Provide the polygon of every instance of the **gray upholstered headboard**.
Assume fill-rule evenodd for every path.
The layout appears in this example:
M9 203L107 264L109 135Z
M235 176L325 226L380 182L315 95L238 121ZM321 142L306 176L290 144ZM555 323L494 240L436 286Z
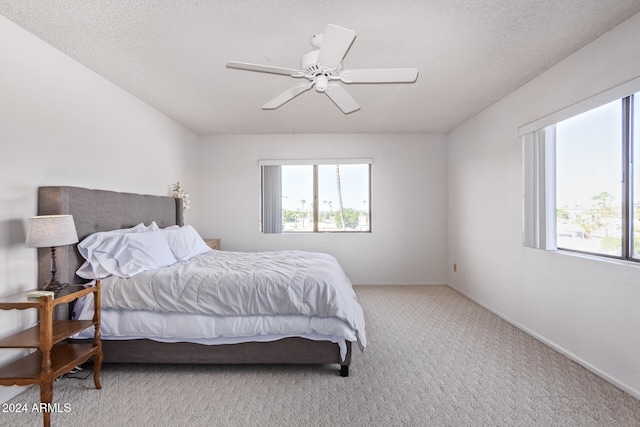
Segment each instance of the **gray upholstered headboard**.
M80 240L93 233L131 227L141 223L150 224L153 220L162 228L173 225L183 225L183 217L182 200L167 196L157 196L99 190L65 186L48 186L38 188L38 215L73 214L78 236ZM84 281L74 275L84 260L77 251L76 245L69 245L56 249L57 277L61 283L80 283ZM41 285L51 277L50 249L39 249L38 258L39 271L38 281Z

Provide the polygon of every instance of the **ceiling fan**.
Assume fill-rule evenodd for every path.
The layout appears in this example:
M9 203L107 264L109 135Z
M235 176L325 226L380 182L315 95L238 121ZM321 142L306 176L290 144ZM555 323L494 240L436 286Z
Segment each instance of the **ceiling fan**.
M354 31L329 23L324 33L312 36L311 43L314 49L301 57L299 69L278 67L231 61L226 64L228 68L285 75L296 78L303 78L308 80L296 85L272 99L262 106L262 109L275 109L315 86L316 92L325 93L346 115L361 108L357 103L338 81L346 84L357 83L411 83L416 81L418 73L417 68L369 69L343 69L342 62L356 35Z

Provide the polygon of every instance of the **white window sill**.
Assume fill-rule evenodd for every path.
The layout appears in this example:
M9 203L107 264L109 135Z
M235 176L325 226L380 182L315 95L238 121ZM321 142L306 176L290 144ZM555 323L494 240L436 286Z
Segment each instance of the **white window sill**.
M607 256L601 256L570 251L569 250L557 249L558 250L549 251L560 255L574 257L597 262L602 262L623 267L628 267L640 269L640 262L620 259L605 257Z

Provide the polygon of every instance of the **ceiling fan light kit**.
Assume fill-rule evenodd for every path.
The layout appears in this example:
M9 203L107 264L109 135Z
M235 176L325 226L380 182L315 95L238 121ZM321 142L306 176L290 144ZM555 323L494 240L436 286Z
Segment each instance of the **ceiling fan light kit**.
M419 71L415 68L377 69L342 69L342 63L345 56L356 36L354 31L333 24L329 24L326 28L324 34L317 34L311 37L311 44L314 49L301 57L299 69L286 68L231 61L226 64L228 68L285 75L295 78L303 78L308 81L296 85L272 99L263 105L262 109L275 109L315 86L317 92L326 94L340 109L343 113L348 114L361 108L339 82L347 84L358 83L412 83L416 81Z

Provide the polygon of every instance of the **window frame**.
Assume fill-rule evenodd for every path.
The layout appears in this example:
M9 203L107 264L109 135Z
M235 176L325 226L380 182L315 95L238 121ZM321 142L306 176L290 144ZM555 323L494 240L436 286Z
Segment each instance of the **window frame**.
M373 160L369 158L353 158L351 159L311 159L259 160L258 165L260 169L260 222L259 229L262 234L313 234L320 233L339 234L372 233L372 168ZM366 213L368 220L368 230L319 230L318 225L318 220L320 211L318 202L319 184L318 173L320 165L368 165L367 171L368 187L367 192L368 200ZM312 198L313 202L313 230L305 231L284 231L281 226L277 232L264 232L264 224L265 188L263 166L303 166L308 165L312 166L313 180L312 188L313 194Z
M523 144L523 166L524 178L523 201L523 246L548 250L559 250L625 261L640 262L640 256L634 256L634 246L640 245L640 241L634 241L634 190L640 191L634 188L634 171L639 165L634 165L634 97L640 98L640 77L612 89L524 126L519 129ZM619 255L607 254L557 246L556 217L556 161L555 154L556 144L555 125L561 121L566 120L614 101L620 101L622 113L621 130L621 139L622 149L620 161L622 165L621 188L621 226L622 230L621 251Z

